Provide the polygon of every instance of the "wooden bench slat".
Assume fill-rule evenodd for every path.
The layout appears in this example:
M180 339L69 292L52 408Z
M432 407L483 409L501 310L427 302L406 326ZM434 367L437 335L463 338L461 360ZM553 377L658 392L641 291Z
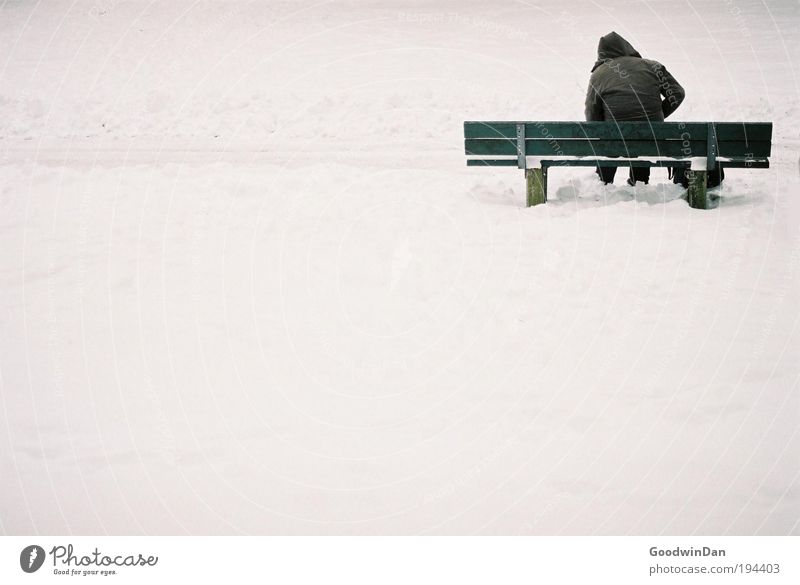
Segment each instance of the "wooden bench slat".
M725 168L769 168L769 160L765 159L761 160L741 160L723 161L719 161L720 165Z
M518 163L517 159L467 159L467 166L488 166L517 167Z
M583 138L598 139L680 139L681 135L688 132L698 139L706 139L707 124L687 124L687 128L679 129L678 124L668 123L659 123L649 124L638 122L621 122L617 124L610 122L525 122L526 138L579 139ZM516 122L465 122L465 138L516 138Z
M771 141L755 141L745 142L722 142L718 143L718 148L717 157L738 158L736 157L755 158L763 158L771 156Z
M546 166L587 166L592 167L600 165L605 166L609 166L626 167L630 166L637 167L689 167L692 162L687 160L679 161L665 160L659 161L637 160L606 160L600 161L588 159L557 159L542 161L542 164ZM720 165L726 168L769 168L769 161L765 159L759 160L720 161Z
M675 161L671 160L667 161L629 160L605 160L600 163L604 166L629 167L689 167L692 161ZM542 161L543 166L589 166L593 167L598 166L598 161L595 160L558 159L554 160Z
M525 140L525 152L527 156L620 156L631 157L654 156L683 158L707 156L707 142L703 140L685 142L681 141L633 140L596 140L574 139L555 141L543 139ZM499 139L466 139L464 152L468 155L513 155L517 153L516 140ZM738 157L763 158L770 155L771 142L723 142L718 144L718 156L731 158Z
M772 122L713 122L718 141L722 142L735 141L733 142L767 141L771 141L772 137ZM702 126L707 126L707 123L698 123ZM675 122L665 123L663 124L670 124Z
M660 161L638 160L606 160L600 161L589 159L556 159L552 160L543 160L542 164L546 166L571 166L594 167L598 165L624 167L666 167L689 166L692 161L684 160L664 160ZM726 168L769 168L769 161L765 159L748 159L744 160L718 161L720 165ZM467 159L467 166L488 166L517 167L517 159Z
M703 156L706 152L706 141L691 142L686 145L678 141L660 143L652 140L644 141L593 140L573 139L554 142L547 140L526 140L525 148L527 156L624 156L628 157L645 156L684 157ZM465 152L469 155L511 155L516 153L516 141L473 139L465 141Z
M557 139L580 138L609 139L698 139L705 140L707 136L707 122L607 122L519 122L525 124L525 133L527 138L548 138ZM714 124L718 142L735 141L769 141L772 137L772 124L760 122L716 122ZM466 121L464 125L465 139L487 138L516 138L516 122L478 122Z

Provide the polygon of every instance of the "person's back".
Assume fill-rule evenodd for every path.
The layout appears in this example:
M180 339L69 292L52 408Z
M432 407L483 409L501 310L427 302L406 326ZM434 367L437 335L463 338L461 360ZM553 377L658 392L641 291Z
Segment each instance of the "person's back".
M586 121L616 120L621 121L662 121L678 108L685 96L684 90L663 65L656 61L645 59L621 36L614 31L601 38L598 47L598 58L593 68L585 104ZM600 167L598 172L605 183L612 182L617 167ZM649 179L649 168L643 167L632 174L631 183L640 180L646 183Z

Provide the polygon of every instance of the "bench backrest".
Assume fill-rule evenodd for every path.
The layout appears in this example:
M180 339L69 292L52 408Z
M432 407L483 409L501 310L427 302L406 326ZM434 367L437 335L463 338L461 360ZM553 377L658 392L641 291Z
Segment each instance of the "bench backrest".
M494 166L516 166L526 168L525 156L532 156L547 159L562 157L664 157L684 160L696 157L706 157L709 169L716 163L718 158L731 161L764 161L771 153L772 124L760 122L476 122L464 122L465 153L474 158L468 164L486 164Z

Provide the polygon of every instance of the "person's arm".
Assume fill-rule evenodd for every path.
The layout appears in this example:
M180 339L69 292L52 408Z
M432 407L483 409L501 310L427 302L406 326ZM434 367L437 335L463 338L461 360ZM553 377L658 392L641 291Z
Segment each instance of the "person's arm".
M590 79L589 89L588 87L585 103L585 117L586 121L604 121L604 115L602 101Z
M685 98L685 92L683 88L667 70L666 68L659 64L659 74L660 84L659 86L661 94L665 98L662 102L662 111L665 119L675 111L681 104Z

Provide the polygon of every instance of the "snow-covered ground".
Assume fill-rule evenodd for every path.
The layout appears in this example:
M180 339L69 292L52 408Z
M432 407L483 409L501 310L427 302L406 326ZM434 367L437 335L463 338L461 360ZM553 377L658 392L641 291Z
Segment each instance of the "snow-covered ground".
M7 1L0 6L0 531L6 533L209 533L798 534L800 513L800 180L798 176L800 13L797 2L713 1L357 2ZM688 91L675 119L772 121L775 129L771 170L729 170L718 209L692 211L659 169L648 187L598 186L590 169L553 170L548 205L525 209L523 176L515 169L472 169L463 162L462 121L472 119L581 119L584 93L598 38L615 29L644 55L662 61Z

